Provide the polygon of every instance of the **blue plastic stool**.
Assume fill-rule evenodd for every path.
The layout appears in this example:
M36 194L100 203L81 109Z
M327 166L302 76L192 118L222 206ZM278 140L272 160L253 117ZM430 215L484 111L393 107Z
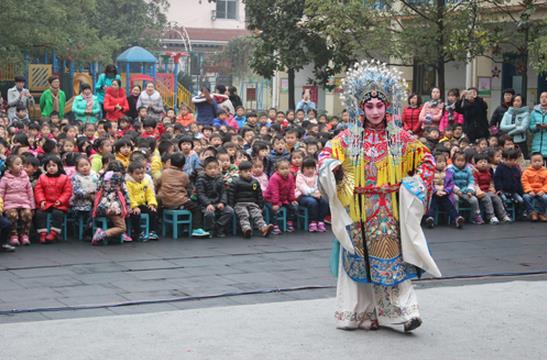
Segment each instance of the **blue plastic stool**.
M437 210L434 215L434 221L435 225L439 225L439 215L441 214L446 215L447 223L450 224L451 219L447 212L439 210Z
M76 213L72 213L72 220L74 223L75 235L77 232L78 236L78 240L82 241L84 237L86 226L91 216L91 213L78 212Z
M458 203L457 209L459 214L463 217L463 213L466 212L468 213L468 222L471 223L472 223L473 214L472 209L464 200L460 199ZM449 222L450 224L450 220L449 218Z
M516 221L517 211L517 205L512 201L505 201L507 202L503 202L503 204L507 212L511 214L511 217L513 222Z
M65 212L63 215L63 222L61 232L62 230L62 236L64 241L67 241L67 227L68 229L67 222L67 215ZM46 217L46 224L47 232L49 233L51 230L51 217L52 217L50 213L48 213Z
M140 218L140 228L144 233L145 238L148 239L150 232L150 218L149 214L143 213L141 213ZM132 229L131 221L127 221L127 233L130 234ZM133 239L136 240L138 239Z
M264 220L266 224L270 224L270 213L269 208L266 204L263 208L263 214Z
M172 234L174 240L178 239L178 229L180 225L186 225L188 230L189 237L191 237L192 231L192 214L190 211L182 209L177 210L169 209L164 209L162 217L162 236L165 237L167 232L167 225L170 224L172 225Z
M308 207L298 206L297 211L297 226L301 228L305 231L308 231L309 225L309 218Z
M232 221L232 231L234 236L236 236L238 231L238 227L239 223L237 214L236 214L234 210Z
M97 224L99 224L102 229L106 231L108 228L108 218L104 217L94 217L92 221L92 230L93 236L95 233L97 228L98 228ZM103 239L103 244L108 244L108 238ZM122 238L120 235L120 243L122 244L124 243Z
M468 206L466 202L460 199L458 203L456 208L459 215L463 216L463 212L468 212L468 222L472 222L472 210L470 206ZM451 219L447 212L441 210L437 210L437 211L434 215L434 221L435 225L439 225L439 215L444 214L446 217L448 225L452 223L450 222L456 219Z
M280 207L277 213L277 219L275 219L278 225L281 223L282 230L283 232L287 232L287 209L284 207ZM272 223L269 221L273 220L271 218L270 210L271 212L271 205L267 204L268 212L268 219L267 223Z

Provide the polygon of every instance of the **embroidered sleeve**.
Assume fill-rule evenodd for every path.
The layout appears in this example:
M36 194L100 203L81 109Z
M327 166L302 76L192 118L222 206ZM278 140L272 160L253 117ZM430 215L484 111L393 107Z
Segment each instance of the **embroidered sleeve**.
M422 180L426 186L428 190L430 190L433 182L435 169L435 161L433 156L428 148L422 143L417 140L410 144L417 149L416 153L418 157L416 165L415 172Z

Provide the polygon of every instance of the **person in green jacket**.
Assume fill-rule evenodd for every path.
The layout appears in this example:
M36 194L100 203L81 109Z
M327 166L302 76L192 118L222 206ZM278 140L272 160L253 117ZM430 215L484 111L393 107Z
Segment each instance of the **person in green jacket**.
M48 82L51 87L43 92L40 98L40 105L41 113L42 117L50 117L53 111L54 112L58 113L60 119L64 118L64 110L66 102L66 97L64 91L60 89L60 81L59 77L54 75L54 76L49 77Z
M101 108L97 96L93 95L91 88L89 84L84 83L80 85L81 94L75 97L72 106L72 112L74 113L75 119L83 124L90 123L96 123L101 112Z
M533 135L532 144L532 152L538 152L542 154L545 160L547 157L547 91L543 91L540 96L540 103L534 107L530 117L530 126L529 128Z
M106 88L112 86L112 81L116 79L121 81L121 78L117 71L116 65L110 64L105 67L104 73L100 75L95 85L95 93L101 106L104 104L104 100Z
M518 145L525 159L528 159L527 132L529 124L529 111L527 107L523 106L523 99L521 95L518 94L513 97L512 105L503 116L500 126L500 130L508 134L512 139L514 144Z

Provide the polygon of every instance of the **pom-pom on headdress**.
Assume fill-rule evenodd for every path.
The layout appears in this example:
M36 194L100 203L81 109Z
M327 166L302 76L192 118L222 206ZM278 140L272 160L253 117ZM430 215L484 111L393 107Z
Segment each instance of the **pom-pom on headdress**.
M405 80L401 75L402 73L397 70L388 68L385 63L372 60L371 62L365 61L356 64L346 72L346 77L342 82L342 90L341 99L350 116L350 121L349 128L354 138L350 147L352 155L357 155L362 149L362 139L363 123L361 117L363 113L362 106L365 102L373 98L377 98L385 103L386 107L386 115L388 135L390 143L390 151L395 160L401 155L402 144L400 142L400 122L402 109L402 105L406 99L407 95L406 91L407 85Z

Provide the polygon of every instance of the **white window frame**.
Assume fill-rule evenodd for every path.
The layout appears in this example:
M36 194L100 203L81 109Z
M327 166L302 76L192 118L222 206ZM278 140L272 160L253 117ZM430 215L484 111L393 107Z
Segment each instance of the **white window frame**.
M237 0L217 0L216 5L216 17L217 19L228 20L238 20L239 12L239 1ZM231 2L235 4L235 13L233 18L229 17L228 16L228 3ZM220 18L218 8L220 5L220 1L222 1L224 5L224 12L225 16Z

